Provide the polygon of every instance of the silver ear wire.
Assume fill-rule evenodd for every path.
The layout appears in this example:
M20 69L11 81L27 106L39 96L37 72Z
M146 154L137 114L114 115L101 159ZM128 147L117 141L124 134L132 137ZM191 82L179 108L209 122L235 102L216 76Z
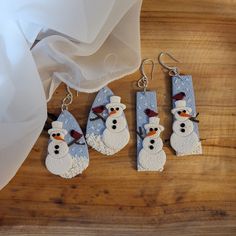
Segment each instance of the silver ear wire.
M144 66L146 65L144 64L149 64L146 62L151 62L152 67L151 72L151 79L153 78L153 74L155 65L153 60L148 58L147 58L143 60L140 67L140 71L142 76L137 82L137 86L140 88L143 88L144 92L146 92L148 85L149 81L148 77L145 72Z
M180 62L169 53L167 52L161 52L158 57L158 60L160 64L161 65L166 69L169 71L169 75L172 76L176 76L180 78L181 78L180 76L178 67L170 66L166 65L162 60L162 57L165 55L169 56L170 58L176 62Z
M67 110L68 110L68 106L73 102L73 95L69 87L69 86L66 87L67 93L67 94L63 100L62 103L61 109L62 111Z

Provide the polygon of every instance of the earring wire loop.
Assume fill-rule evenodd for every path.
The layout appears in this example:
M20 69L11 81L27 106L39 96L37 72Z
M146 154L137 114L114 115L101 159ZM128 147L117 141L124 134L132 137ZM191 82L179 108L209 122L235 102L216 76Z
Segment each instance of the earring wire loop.
M143 60L140 67L140 72L142 76L137 82L137 86L140 88L143 88L143 91L146 92L149 82L149 79L146 73L145 74L145 69L144 67L149 63L147 62L151 62L152 67L151 70L151 76L150 78L152 81L154 69L155 65L153 60L148 58L147 58Z
M181 78L180 76L178 67L173 66L169 66L162 61L162 57L165 55L166 55L176 62L179 62L174 56L167 52L161 52L158 57L158 60L160 64L161 65L166 69L169 71L169 75L172 76L176 76L180 78Z
M67 93L67 94L63 100L62 103L61 109L62 111L67 110L68 110L69 105L73 102L73 95L69 87L69 86L66 87Z

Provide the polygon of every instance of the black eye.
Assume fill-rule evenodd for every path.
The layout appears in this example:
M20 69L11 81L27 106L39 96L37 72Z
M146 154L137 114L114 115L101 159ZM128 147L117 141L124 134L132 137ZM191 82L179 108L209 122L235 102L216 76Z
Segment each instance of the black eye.
M60 133L57 133L57 136L60 136Z
M156 131L159 129L157 128L153 129Z
M150 128L149 131L153 131L153 128Z
M178 114L181 114L181 111L178 111Z
M51 135L54 137L57 135L54 133Z
M186 113L186 110L183 110L184 113Z
M117 107L116 109L118 112L119 108L119 107Z
M109 109L112 111L114 111L114 108Z

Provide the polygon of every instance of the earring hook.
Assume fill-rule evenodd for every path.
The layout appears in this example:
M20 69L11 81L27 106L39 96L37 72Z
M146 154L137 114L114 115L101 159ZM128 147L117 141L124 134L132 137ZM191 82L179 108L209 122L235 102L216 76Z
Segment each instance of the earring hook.
M151 79L152 81L155 64L154 61L151 59L147 58L143 60L142 61L140 68L140 71L142 75L142 77L138 80L137 85L139 88L143 88L145 93L148 86L149 81L148 81L149 79L145 72L144 66L149 63L150 61L152 66L151 73Z
M169 56L170 58L176 62L179 62L176 58L169 53L167 52L161 52L158 57L158 60L161 65L169 71L169 75L172 76L176 76L180 77L179 71L178 67L173 66L169 66L164 63L161 58L165 55Z
M68 106L73 102L73 95L69 87L69 86L66 87L67 93L67 94L63 100L62 103L61 109L62 111L67 110L68 110Z

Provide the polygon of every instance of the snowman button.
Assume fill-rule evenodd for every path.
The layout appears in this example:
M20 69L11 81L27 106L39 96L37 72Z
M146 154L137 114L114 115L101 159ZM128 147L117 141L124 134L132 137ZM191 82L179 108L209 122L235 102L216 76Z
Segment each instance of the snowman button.
M180 124L181 127L185 127L185 124L183 123Z
M59 151L57 150L54 151L55 154L59 154Z
M113 120L113 124L116 124L117 122L117 120Z
M54 145L55 149L59 149L59 145L55 145L55 147Z
M153 144L155 143L155 140L151 139L153 140L150 140L150 143Z
M151 145L149 147L151 150L155 148L153 147L155 146Z
M185 129L182 129L179 131L184 132L185 132Z
M113 124L112 129L116 129L116 125L114 125Z

